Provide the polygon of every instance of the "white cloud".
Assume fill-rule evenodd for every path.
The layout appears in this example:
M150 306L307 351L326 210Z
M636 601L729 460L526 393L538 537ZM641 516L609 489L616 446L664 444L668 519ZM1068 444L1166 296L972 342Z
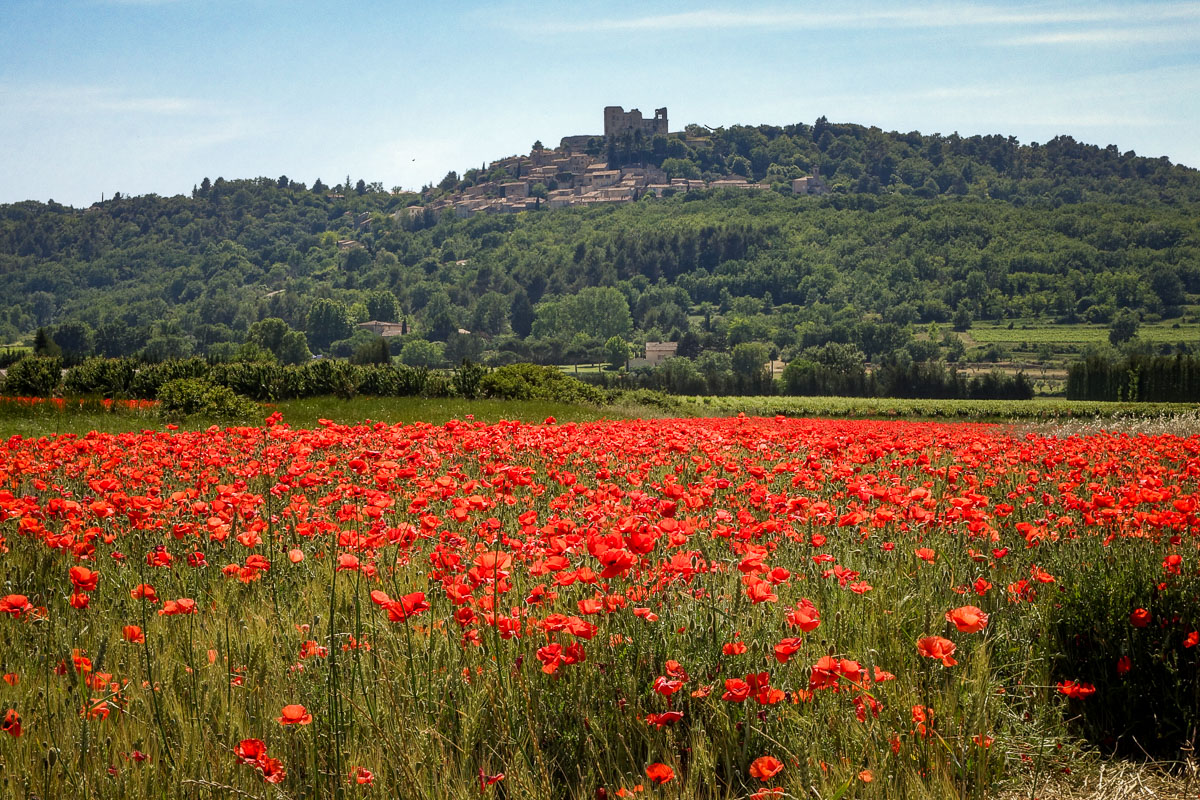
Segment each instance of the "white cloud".
M86 114L109 112L157 115L204 114L204 104L193 99L181 97L132 94L115 88L84 85L56 85L6 86L0 83L0 109L6 109L8 114Z
M846 12L807 12L784 9L757 11L710 9L670 14L566 20L520 21L502 20L499 25L521 31L537 33L616 32L646 32L749 29L798 30L896 27L915 28L945 28L1113 23L1122 25L1200 19L1200 2L1182 2L1155 6L1112 6L1087 9L1029 10L980 5L898 8L891 7L867 8Z
M1076 45L1111 45L1116 46L1138 44L1155 44L1194 40L1200 37L1196 29L1188 26L1171 28L1116 28L1073 31L1057 31L1019 36L1000 40L998 44L1012 46Z

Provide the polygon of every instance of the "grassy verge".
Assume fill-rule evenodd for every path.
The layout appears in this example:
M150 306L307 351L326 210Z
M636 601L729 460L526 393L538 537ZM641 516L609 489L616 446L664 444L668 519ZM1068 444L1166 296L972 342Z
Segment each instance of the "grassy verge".
M561 422L670 417L773 416L860 419L959 419L977 421L1048 421L1081 420L1103 425L1104 421L1169 420L1197 412L1194 406L1183 404L1138 404L1037 399L1024 401L917 400L876 398L752 396L746 397L670 397L663 407L634 403L600 406L534 401L359 397L348 399L325 396L264 405L262 416L278 410L292 427L314 428L322 418L348 424L368 420L390 424L422 421L437 424L470 417L485 423L505 419L537 423L550 416ZM154 409L98 408L94 405L21 407L0 403L0 437L35 437L59 434L114 433L165 428L166 423ZM177 424L181 430L199 430L229 423L194 416Z
M1188 404L1076 401L1054 398L1036 398L1028 401L1008 400L970 400L759 396L755 397L679 397L681 416L726 416L741 413L751 416L829 417L863 419L888 418L937 419L963 419L992 421L1114 418L1131 416L1152 417L1175 415L1194 411L1195 407Z

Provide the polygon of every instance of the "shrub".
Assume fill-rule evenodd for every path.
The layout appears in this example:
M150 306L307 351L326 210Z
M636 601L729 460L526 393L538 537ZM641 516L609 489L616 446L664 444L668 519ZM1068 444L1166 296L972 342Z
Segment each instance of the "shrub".
M388 364L369 364L359 367L360 381L357 389L361 394L379 397L399 396L401 385L400 373Z
M479 394L481 382L488 372L487 368L464 358L459 368L455 370L451 384L456 395L469 399L475 399Z
M285 386L285 368L275 362L255 361L213 365L207 378L210 382L228 387L236 393L260 401L270 401L282 399Z
M259 410L257 404L226 387L199 378L184 378L170 381L162 385L159 390L160 413L167 419L177 419L189 416L198 416L229 421L247 421L255 418Z
M514 400L545 400L570 403L604 404L605 398L602 391L566 375L552 367L544 367L526 363L506 366L498 368L482 378L479 387L480 395L484 397Z
M186 378L198 378L207 379L210 367L204 360L197 358L175 359L141 367L137 372L132 382L131 393L133 397L147 399L158 399L159 388L171 381Z
M72 396L98 396L110 398L124 398L130 395L137 369L136 363L130 359L108 359L96 357L87 359L75 366L68 369L63 378L64 392Z
M343 398L350 398L358 393L360 381L360 368L343 361L324 359L319 361L312 362L299 369L304 375L305 392L295 396L333 395Z
M62 357L31 357L22 359L8 368L3 386L5 394L19 396L37 396L44 397L52 395L59 386L62 378Z

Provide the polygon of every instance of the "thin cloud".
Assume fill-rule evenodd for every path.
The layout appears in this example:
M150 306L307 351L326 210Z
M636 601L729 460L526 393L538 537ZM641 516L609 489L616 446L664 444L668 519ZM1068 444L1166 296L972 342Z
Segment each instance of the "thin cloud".
M917 8L868 8L853 12L813 13L781 9L756 12L712 9L678 13L625 17L566 20L549 20L534 24L502 21L501 26L540 33L629 32L654 32L700 30L765 29L815 30L824 29L897 27L914 28L956 28L976 26L1014 26L1115 23L1126 24L1200 19L1200 3L1186 2L1154 7L1141 6L1039 11L1009 10L1000 7L984 6Z
M18 87L0 85L0 108L8 107L11 112L74 114L105 112L140 114L159 116L205 113L204 104L190 98L167 96L139 96L108 87L50 85Z
M1001 40L996 43L1007 46L1082 45L1120 45L1143 44L1164 44L1174 42L1195 40L1198 36L1198 31L1185 26L1180 28L1128 29L1117 28L1076 31L1060 31L1026 35Z

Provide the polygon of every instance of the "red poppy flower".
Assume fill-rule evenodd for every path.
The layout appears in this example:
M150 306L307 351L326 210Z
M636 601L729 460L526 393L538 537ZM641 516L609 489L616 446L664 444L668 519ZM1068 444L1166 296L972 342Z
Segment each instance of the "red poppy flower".
M753 777L758 779L764 782L768 781L780 772L783 768L783 763L771 756L761 756L752 763L749 769L749 774Z
M17 594L10 594L0 598L0 613L5 613L15 617L32 610L33 606L25 595Z
M791 637L781 640L774 648L774 655L777 661L782 664L786 664L791 657L801 648L802 640L798 637Z
M125 625L122 630L122 637L126 642L133 643L141 643L145 641L145 636L140 626L134 625Z
M72 566L69 571L69 575L71 582L77 591L82 592L89 592L94 591L97 587L100 574L86 567L78 566Z
M958 662L952 657L956 649L956 645L951 641L941 637L931 636L920 639L917 644L918 653L922 656L941 660L943 666L954 666Z
M660 763L655 763L648 766L646 770L647 777L656 784L664 784L672 780L675 776L674 770L666 764Z
M2 722L0 722L0 730L14 737L20 737L23 732L19 714L13 709L8 709L5 714Z
M285 779L286 773L280 759L264 756L259 763L260 770L265 781L272 784L279 784Z
M965 633L975 633L984 629L988 625L989 616L976 606L966 605L949 611L946 615L947 620L955 625L958 631Z
M276 720L282 725L309 725L312 721L312 715L306 711L305 706L299 704L285 705L281 711L281 716Z
M430 607L423 592L415 592L403 596L398 600L389 602L386 606L388 612L389 620L395 622L402 622L425 611L429 610Z
M1086 699L1095 693L1096 690L1093 684L1073 681L1062 681L1057 684L1059 692L1073 699Z
M724 680L725 691L722 695L722 700L739 703L743 702L750 696L751 688L746 681L734 678Z
M679 721L684 717L684 712L676 710L659 713L652 713L648 714L646 719L647 723L661 729L665 726Z
M243 739L236 747L234 751L236 757L240 763L249 764L257 764L260 759L266 756L266 747L264 741L257 739Z
M162 609L158 611L158 615L176 615L193 614L198 612L195 599L181 598L176 600L170 600L166 601Z
M1151 615L1149 611L1143 608L1138 608L1131 613L1129 618L1131 625L1137 628L1144 628L1151 622Z

